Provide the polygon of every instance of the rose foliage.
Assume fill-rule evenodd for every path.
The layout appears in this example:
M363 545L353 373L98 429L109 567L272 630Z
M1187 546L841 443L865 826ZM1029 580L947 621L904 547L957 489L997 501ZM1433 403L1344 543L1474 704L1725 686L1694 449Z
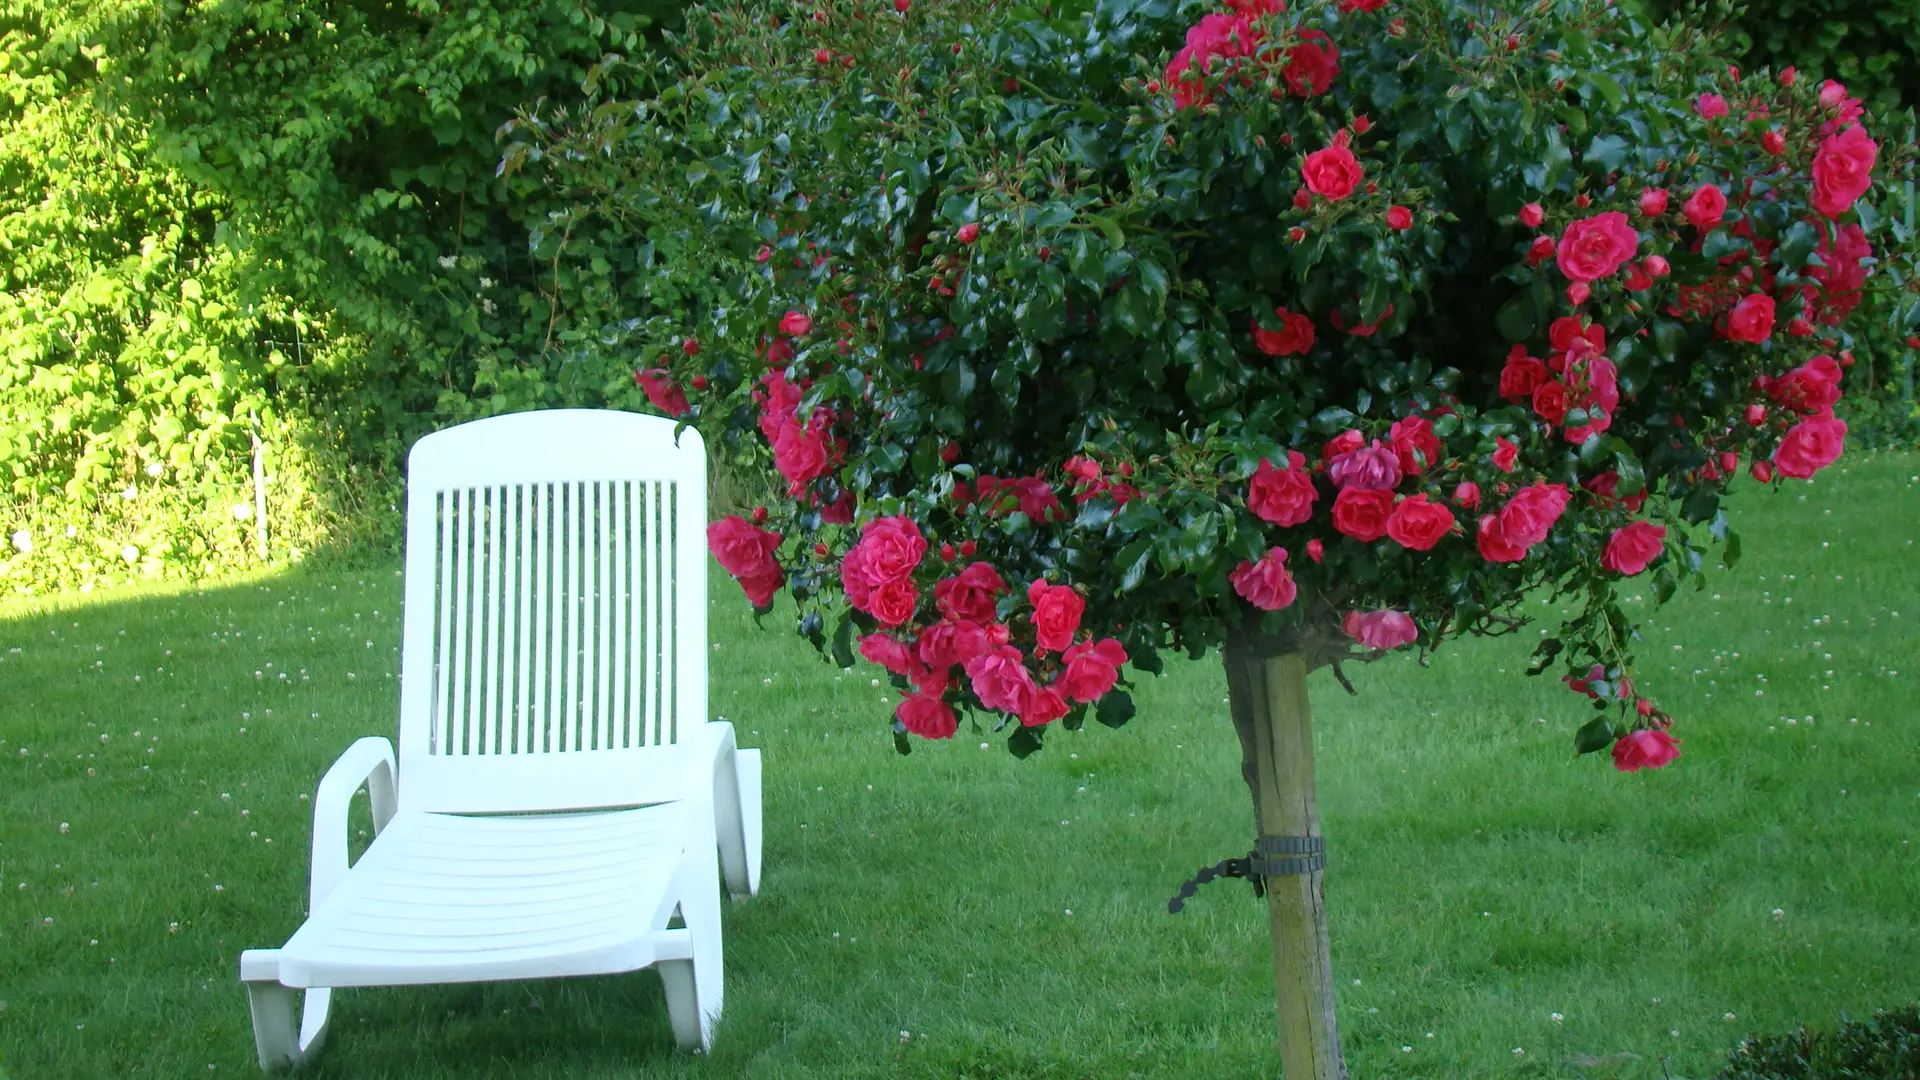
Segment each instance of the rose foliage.
M1595 711L1575 735L1581 753L1613 747L1621 769L1660 766L1679 752L1667 717L1635 676L1623 590L1663 601L1701 572L1713 542L1730 564L1740 552L1720 503L1736 484L1804 481L1842 455L1850 321L1887 241L1878 202L1911 153L1869 129L1844 89L1729 69L1704 31L1639 28L1597 0L1467 6L1434 0L1232 1L1227 6L1124 0L1009 8L971 0L824 5L761 0L692 13L672 59L609 59L589 78L585 104L521 115L509 159L654 245L649 274L723 282L728 301L685 323L637 312L607 340L633 349L655 404L719 438L756 441L770 452L788 498L712 528L713 552L761 608L789 591L804 635L844 665L860 656L887 669L900 692L895 736L951 737L963 713L1007 729L1016 754L1036 750L1050 725L1129 719L1126 668L1157 673L1163 652L1273 641L1332 665L1526 625L1526 596L1572 596L1578 611L1533 651L1533 673L1558 665Z

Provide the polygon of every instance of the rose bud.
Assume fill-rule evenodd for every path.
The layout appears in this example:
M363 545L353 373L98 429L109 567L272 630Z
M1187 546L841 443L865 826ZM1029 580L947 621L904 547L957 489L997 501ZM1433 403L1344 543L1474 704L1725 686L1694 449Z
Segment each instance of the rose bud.
M1788 87L1794 85L1797 80L1797 71L1795 67L1789 66L1781 71L1778 76L1778 80L1780 85Z
M1544 208L1538 203L1529 203L1522 207L1519 213L1519 220L1528 227L1538 227L1544 222Z
M696 374L691 378L690 382L694 389L699 390L705 390L709 384L708 378L702 374Z
M1750 426L1759 427L1765 424L1768 412L1765 406L1756 403L1748 406L1745 412L1745 420Z
M754 507L751 513L751 518L757 523L764 523L768 518L768 509L763 505Z
M1764 460L1755 460L1750 469L1750 474L1757 482L1768 483L1773 479L1774 471L1771 462Z
M940 556L943 561L948 562L952 562L956 557L956 548L950 543L942 543L940 550Z
M1766 152L1773 155L1779 155L1785 152L1785 139L1783 134L1776 130L1769 130L1762 135L1761 144Z
M1667 275L1671 268L1669 263L1663 256L1653 255L1643 261L1643 268L1650 277L1659 278Z
M972 557L975 553L978 547L973 539L966 539L960 546L960 551L963 556L968 557Z
M1737 453L1731 452L1723 452L1720 456L1720 467L1726 472L1730 474L1737 471L1738 463L1738 457Z

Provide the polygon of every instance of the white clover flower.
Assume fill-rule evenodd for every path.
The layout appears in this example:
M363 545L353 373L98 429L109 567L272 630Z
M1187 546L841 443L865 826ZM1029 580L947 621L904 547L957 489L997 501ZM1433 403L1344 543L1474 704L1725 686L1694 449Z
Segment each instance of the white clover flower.
M30 532L24 529L13 531L10 538L12 546L21 554L31 554L33 549L33 540Z
M77 535L77 527L70 525L64 529L64 534L67 538L71 538Z
M139 495L136 486L130 485L120 492L122 499L129 501L134 500Z
M151 477L159 477L163 475L164 471L164 465L158 462L153 462L148 464L145 471Z
M250 519L253 513L253 509L251 504L244 502L234 504L231 508L232 515L236 520L243 521Z
M123 546L120 550L120 556L126 562L130 564L136 562L140 556L140 549L136 546L130 544Z
M450 269L454 267L457 261L455 257L451 255L443 255L438 258L438 262L441 267L445 269Z

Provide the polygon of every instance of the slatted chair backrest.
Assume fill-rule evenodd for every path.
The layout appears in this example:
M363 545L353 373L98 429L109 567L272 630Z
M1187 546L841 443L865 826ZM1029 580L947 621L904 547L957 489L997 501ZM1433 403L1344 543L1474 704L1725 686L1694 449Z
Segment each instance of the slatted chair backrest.
M511 414L463 424L422 438L409 455L398 793L400 809L453 812L502 812L626 805L675 797L681 762L668 748L707 719L706 478L702 438L664 418L597 410L554 410Z

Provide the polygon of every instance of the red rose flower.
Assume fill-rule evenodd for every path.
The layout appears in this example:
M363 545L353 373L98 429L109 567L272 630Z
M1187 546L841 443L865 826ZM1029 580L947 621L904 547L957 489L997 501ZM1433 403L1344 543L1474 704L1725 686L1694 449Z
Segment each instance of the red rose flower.
M1535 390L1550 380L1548 369L1544 362L1528 355L1524 345L1516 344L1511 349L1499 379L1499 391L1501 396L1514 403L1530 400Z
M1077 702L1093 702L1106 694L1117 680L1120 666L1129 658L1120 642L1109 638L1096 642L1082 642L1067 650L1062 659L1065 667L1055 681L1067 698Z
M1614 532L1605 547L1601 560L1604 568L1626 576L1637 575L1645 570L1649 562L1663 552L1667 529L1644 521L1635 521Z
M1563 421L1570 407L1566 385L1550 379L1536 388L1532 397L1532 406L1537 415L1550 425L1559 426Z
M827 451L824 435L813 424L804 429L794 418L783 419L773 446L776 468L791 484L803 484L820 476L826 471Z
M885 626L891 627L901 625L911 619L918 605L919 593L911 581L890 581L874 587L868 597L866 610Z
M1609 277L1636 254L1639 238L1625 214L1616 211L1604 213L1570 223L1556 248L1558 267L1573 282L1588 282Z
M738 578L766 571L769 566L775 566L773 557L783 539L781 534L759 528L738 515L729 516L706 527L710 550L718 563L731 575Z
M1772 297L1762 293L1753 293L1741 299L1728 314L1726 319L1725 336L1734 341L1756 344L1766 340L1773 331L1775 319L1775 303Z
M928 544L913 520L906 515L870 520L863 528L861 538L856 546L864 551L864 571L870 584L876 585L886 582L907 579L918 568L928 549Z
M1230 576L1230 581L1237 594L1256 607L1266 611L1280 610L1290 605L1297 598L1297 585L1285 565L1287 554L1285 548L1273 547L1257 561L1242 561Z
M1391 491L1348 488L1340 492L1335 501L1332 513L1335 529L1343 534L1362 541L1371 542L1386 535L1387 523L1393 509L1394 497Z
M964 664L988 651L990 644L987 633L979 623L945 618L922 630L916 640L916 647L920 661L930 669L942 672L955 664Z
M1696 188L1683 207L1683 212L1689 222L1699 231L1706 232L1722 221L1727 205L1727 198L1716 185L1706 184Z
M779 325L780 332L790 336L803 336L810 333L812 323L810 317L799 311L789 310L783 317Z
M895 716L910 733L929 739L949 739L957 732L957 719L952 709L938 693L922 693L907 696L896 708Z
M1492 462L1501 471L1507 473L1513 472L1517 466L1518 448L1516 444L1502 437L1496 437L1496 450L1492 456Z
M641 387L652 404L670 417L678 417L690 412L690 405L685 392L671 377L671 373L664 367L635 372L636 384Z
M1530 265L1537 265L1556 254L1557 246L1550 236L1544 234L1536 236L1529 247L1527 258Z
M1703 119L1709 120L1728 115L1729 110L1724 98L1717 94L1709 93L1703 93L1698 96L1695 106L1696 113Z
M1610 470L1599 474L1583 482L1582 486L1592 494L1596 507L1603 509L1615 509L1622 508L1637 514L1649 495L1644 487L1633 495L1622 498L1617 493L1619 474L1615 471Z
M770 608L774 594L784 583L784 571L776 564L770 563L765 567L753 573L741 576L738 581L753 606L758 609Z
M1366 12L1375 12L1386 6L1388 0L1340 0L1339 8L1343 13Z
M1307 316L1295 313L1284 307L1274 309L1274 315L1282 321L1282 329L1275 331L1262 329L1256 320L1251 324L1252 334L1256 347L1264 354L1272 356L1282 356L1307 352L1313 346L1315 338L1314 325Z
M1395 422L1390 429L1390 442L1399 459L1402 471L1408 475L1419 475L1439 462L1443 447L1434 432L1432 422L1426 418L1409 416Z
M948 619L985 625L995 619L997 598L1009 591L1007 584L992 566L985 562L974 562L958 575L941 580L934 587L936 606Z
M1526 556L1526 545L1519 543L1508 537L1501 526L1499 516L1494 514L1487 514L1479 519L1476 538L1478 548L1483 558L1490 562L1518 562Z
M1792 427L1773 454L1773 462L1780 475L1807 480L1816 472L1837 460L1842 455L1847 427L1845 422L1830 416L1819 416L1804 420Z
M1343 455L1359 449L1366 445L1365 435L1355 429L1348 429L1324 444L1321 457L1321 464L1323 468L1331 465L1333 461Z
M1084 612L1085 602L1078 592L1069 586L1048 585L1044 580L1035 580L1028 589L1027 597L1034 610L1031 617L1036 631L1036 655L1048 652L1063 652L1072 645Z
M905 643L890 635L877 633L863 636L857 644L862 657L884 668L892 674L906 675L912 667L913 656Z
M1824 141L1816 154L1811 170L1814 188L1813 205L1820 212L1831 218L1847 211L1871 186L1871 172L1877 156L1877 145L1860 126L1852 126Z
M1335 145L1307 155L1302 166L1302 172L1307 188L1314 193L1336 202L1348 197L1364 178L1364 173L1356 158L1345 146Z
M1657 217L1665 214L1668 208L1669 194L1665 189L1650 188L1643 190L1638 200L1638 206L1642 214L1649 217Z
M1183 109L1198 107L1211 101L1211 92L1205 81L1205 75L1211 70L1213 57L1198 52L1191 46L1185 46L1174 54L1164 74L1166 85L1172 95L1176 108Z
M1387 523L1387 535L1396 542L1412 550L1430 550L1451 531L1455 523L1453 513L1442 504L1429 501L1425 494L1416 494L1401 501L1394 509Z
M1664 766L1680 756L1677 741L1664 731L1649 729L1631 733L1615 743L1611 754L1618 771L1630 772L1645 768L1656 768Z
M1476 483L1469 481L1458 484L1451 497L1451 501L1456 505L1468 510L1475 510L1479 508L1481 501L1481 493L1479 487Z
M1385 215L1385 221L1389 228L1397 231L1410 229L1413 223L1412 211L1404 206L1390 206Z
M1825 414L1839 400L1841 371L1831 358L1823 356L1808 362L1767 384L1766 392L1770 399L1784 407L1805 415ZM1761 410L1760 422L1764 424L1765 408L1755 405Z
M1015 715L1025 714L1037 688L1019 650L1011 645L1003 645L966 662L965 669L975 695L986 708Z
M1247 500L1248 508L1263 521L1282 527L1299 525L1309 520L1317 494L1310 474L1304 468L1305 458L1297 452L1289 452L1289 468L1283 470L1275 467L1263 457L1251 480Z
M1069 710L1069 705L1063 695L1055 687L1038 687L1029 699L1028 707L1017 713L1022 725L1028 727L1041 727L1064 716Z
M1293 95L1304 97L1327 93L1339 71L1338 59L1339 51L1327 34L1320 30L1309 29L1300 31L1301 42L1287 50L1287 59L1281 73Z

